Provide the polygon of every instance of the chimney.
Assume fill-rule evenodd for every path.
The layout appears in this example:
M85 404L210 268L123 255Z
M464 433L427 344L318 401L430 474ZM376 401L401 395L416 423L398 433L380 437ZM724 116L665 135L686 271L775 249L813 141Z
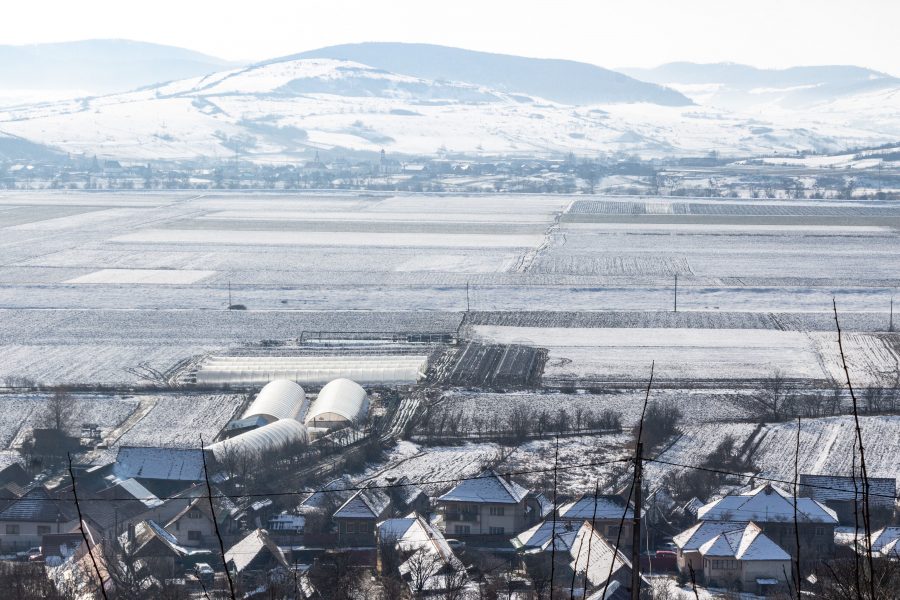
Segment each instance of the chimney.
M135 527L133 523L129 523L127 527L127 537L129 544L133 544L135 539Z

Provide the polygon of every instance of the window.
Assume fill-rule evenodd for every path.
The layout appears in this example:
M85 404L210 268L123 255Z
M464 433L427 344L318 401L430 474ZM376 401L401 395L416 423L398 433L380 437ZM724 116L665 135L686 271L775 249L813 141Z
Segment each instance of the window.
M37 534L40 535L46 535L51 534L51 527L47 525L38 525L37 528Z
M194 541L198 542L201 540L202 536L201 532L197 530L189 530L188 533L188 540L190 541Z
M9 535L19 535L20 532L18 524L7 524L6 527L6 534Z
M490 509L490 515L493 516L503 516L504 514L504 507L500 506L491 506Z
M492 535L501 535L505 533L505 528L503 527L489 527L489 533Z
M615 539L615 537L619 535L620 527L611 525L607 527L607 534L610 540L611 539Z
M201 514L199 510L190 510L188 513L188 518L191 519L197 519L201 518Z
M825 534L825 528L822 526L816 526L815 531L815 535L818 536L824 536Z
M469 534L470 532L470 526L466 525L455 525L454 529L454 533L459 534Z

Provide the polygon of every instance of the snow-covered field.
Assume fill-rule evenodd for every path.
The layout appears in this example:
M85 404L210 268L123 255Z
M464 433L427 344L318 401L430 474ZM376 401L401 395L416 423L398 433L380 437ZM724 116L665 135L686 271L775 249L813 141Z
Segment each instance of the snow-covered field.
M215 271L177 270L139 269L104 269L68 280L64 283L77 283L94 284L98 283L111 284L191 284L214 275Z
M548 348L550 352L544 375L549 380L609 379L629 380L649 377L650 361L655 361L654 375L666 379L758 379L770 376L775 369L781 369L787 378L821 379L825 377L808 334L789 331L719 329L650 329L524 328L496 326L475 326L475 336L488 341L523 344Z
M140 383L128 370L144 362L161 371L186 358L260 340L294 338L304 331L456 331L464 311L569 311L615 327L643 327L647 332L607 331L508 332L507 342L523 338L553 348L547 376L559 379L590 375L637 376L656 358L659 375L756 378L776 362L798 377L822 378L834 374L827 338L804 337L805 330L828 331L832 296L845 314L850 346L854 331L885 331L892 292L900 282L900 246L893 230L834 219L838 208L854 218L876 219L897 207L847 203L757 203L742 212L734 201L598 198L589 202L568 196L309 193L75 193L0 191L0 377L20 376L46 383ZM732 220L722 226L675 221L649 224L555 222L561 216L605 217L635 213L660 219L722 213ZM890 343L860 342L859 370L891 371ZM770 213L776 217L831 215L830 226L779 227L751 222ZM699 323L736 332L690 334L683 330ZM679 274L678 315L672 315L675 274ZM247 307L245 311L226 311L229 302ZM565 328L577 319L561 316ZM678 333L655 329L680 326Z
M204 444L208 444L235 415L242 406L243 398L235 395L165 395L146 400L145 413L135 424L123 432L112 442L118 446L149 446L200 447L200 437L204 439Z

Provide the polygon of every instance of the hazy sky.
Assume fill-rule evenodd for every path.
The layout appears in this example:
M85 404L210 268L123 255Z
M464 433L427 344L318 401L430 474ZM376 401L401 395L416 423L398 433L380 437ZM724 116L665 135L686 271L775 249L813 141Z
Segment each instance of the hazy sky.
M428 42L496 52L580 60L608 67L649 66L676 60L704 62L741 62L769 68L806 64L858 64L900 75L900 46L897 26L900 21L900 1L894 0L552 0L380 0L155 0L151 2L112 0L30 0L26 2L5 2L0 21L0 44L21 44L93 38L126 38L181 46L229 59L264 59L333 44L366 41Z

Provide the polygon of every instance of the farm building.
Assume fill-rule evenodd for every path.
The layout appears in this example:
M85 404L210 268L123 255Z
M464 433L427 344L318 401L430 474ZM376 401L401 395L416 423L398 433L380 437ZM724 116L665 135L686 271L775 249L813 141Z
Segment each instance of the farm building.
M310 407L305 420L306 426L332 429L354 425L364 420L368 413L369 403L366 391L358 384L348 379L341 378L333 380L323 387Z
M259 428L251 430L229 439L218 442L206 447L213 455L217 461L223 462L236 455L256 455L293 446L306 444L308 440L308 435L306 427L292 418L287 418L276 421Z
M280 379L269 382L264 386L251 404L242 415L241 420L257 417L262 417L270 423L282 419L291 419L300 420L308 408L305 392L302 387L292 381Z

